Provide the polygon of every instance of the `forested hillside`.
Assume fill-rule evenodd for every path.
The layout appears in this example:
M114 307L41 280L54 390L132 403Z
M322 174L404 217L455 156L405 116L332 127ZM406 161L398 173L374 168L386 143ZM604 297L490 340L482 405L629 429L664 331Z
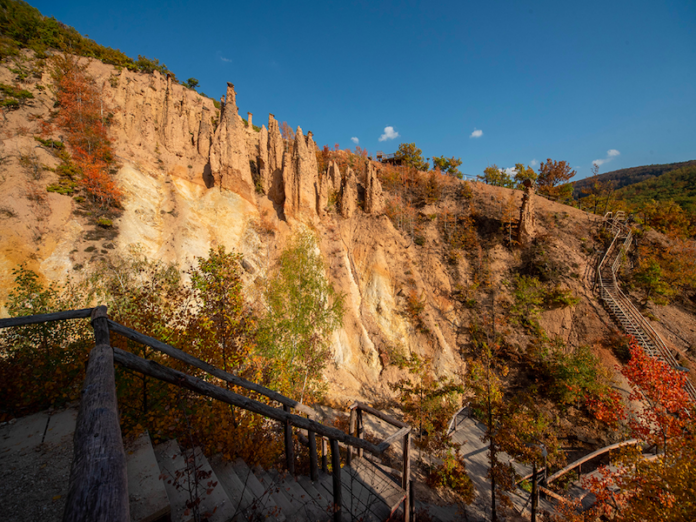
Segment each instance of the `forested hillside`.
M608 172L597 176L597 180L604 183L609 182L613 183L614 189L618 189L653 178L660 176L665 173L678 169L691 166L696 166L696 160L690 160L690 161L665 164L638 166ZM592 176L575 182L574 198L584 198L585 190L589 189L595 180Z

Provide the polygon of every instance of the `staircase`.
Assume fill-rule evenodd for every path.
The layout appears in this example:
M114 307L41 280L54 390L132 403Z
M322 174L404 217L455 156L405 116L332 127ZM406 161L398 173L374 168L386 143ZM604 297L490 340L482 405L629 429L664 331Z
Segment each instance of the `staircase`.
M612 242L598 265L595 285L599 290L602 301L612 317L626 333L633 336L647 354L660 360L675 369L681 369L676 360L659 335L621 290L617 282L616 275L626 253L630 247L632 240L632 234L630 228L626 225L624 212L613 213L609 212L604 218L604 226L610 229L614 235ZM692 400L696 402L696 389L691 382L687 380L685 388Z
M252 469L240 459L230 463L217 454L208 459L199 448L182 449L176 440L170 440L153 447L149 435L145 432L126 448L129 496L131 520L135 522L185 522L197 520L216 522L251 520L308 521L314 522L333 520L333 475L319 472L319 479L313 482L306 476L296 477L256 467ZM64 500L67 493L77 410L69 409L50 415L44 412L19 419L14 423L0 426L0 466L1 470L0 503L11 508L3 513L3 520L62 520ZM385 521L397 510L406 492L380 467L364 458L354 456L350 465L341 468L343 521ZM35 486L45 474L51 478L52 486L38 491ZM22 491L33 494L32 503L12 501ZM65 458L56 459L54 454L63 454Z

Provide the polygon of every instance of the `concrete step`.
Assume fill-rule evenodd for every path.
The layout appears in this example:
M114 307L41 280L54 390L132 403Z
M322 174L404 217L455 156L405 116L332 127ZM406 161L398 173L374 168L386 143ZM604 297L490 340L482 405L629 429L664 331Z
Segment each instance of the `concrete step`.
M73 439L77 413L75 408L50 413L44 412L21 418L0 427L0 504L2 508L1 520L40 520L44 522L61 521L68 490L70 471L73 455Z
M217 477L199 448L183 452L175 440L171 440L157 446L154 451L164 478L165 488L171 504L171 516L172 522L188 522L195 519L196 509L202 518L207 518L208 522L227 522L234 514L234 509Z
M294 515L300 508L299 503L292 503L290 499L284 495L278 480L273 478L270 474L261 468L258 467L254 469L254 474L267 492L269 492L271 497L274 501L287 520L294 520Z
M162 474L148 433L146 431L125 448L126 453L129 497L131 520L135 522L151 522L168 519L171 515L171 509Z
M285 520L285 516L275 502L271 494L270 488L266 488L258 479L242 459L238 459L232 463L232 467L245 488L248 488L254 496L254 513L261 513L264 518L273 518L281 521Z
M292 515L294 519L316 521L321 519L325 515L324 511L314 499L313 497L306 492L302 485L298 483L295 477L286 473L280 474L272 470L270 474L280 490L293 506L295 510Z
M305 476L296 477L298 482L319 507L321 512L327 516L323 518L330 518L332 511L333 501L326 491L321 486L319 482L321 476L317 482L312 482L310 478Z
M41 443L48 426L49 420L49 416L45 411L17 419L15 423L4 425L0 431L0 456L9 453L24 453L38 447Z
M235 516L241 514L246 519L252 516L257 506L255 502L256 499L250 488L247 487L237 475L232 463L224 460L222 456L218 454L210 459L210 464L232 504L235 512Z

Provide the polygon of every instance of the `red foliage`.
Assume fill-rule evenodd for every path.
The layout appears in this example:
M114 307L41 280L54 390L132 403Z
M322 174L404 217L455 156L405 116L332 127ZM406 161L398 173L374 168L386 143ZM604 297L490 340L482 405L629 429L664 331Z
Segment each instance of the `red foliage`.
M66 141L73 151L73 159L84 175L80 183L90 197L103 206L119 203L122 194L108 174L109 166L114 162L112 149L104 116L104 104L100 93L93 79L86 74L85 67L79 64L78 59L67 56L55 56L54 61L53 77L57 88L57 101L60 109L55 120L56 125L65 133Z
M631 383L633 390L629 398L635 401L644 401L649 406L630 419L629 426L636 436L651 444L666 445L668 440L681 434L692 408L690 399L685 389L687 375L670 367L665 363L646 354L633 337L629 337L629 349L631 358L628 364L622 368L621 372Z

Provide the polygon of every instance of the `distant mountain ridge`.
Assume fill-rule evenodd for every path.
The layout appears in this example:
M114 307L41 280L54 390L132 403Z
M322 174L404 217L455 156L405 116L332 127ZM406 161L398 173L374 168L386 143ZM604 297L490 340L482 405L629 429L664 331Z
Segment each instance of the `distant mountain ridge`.
M618 189L660 176L665 173L685 167L696 166L696 160L666 164L661 164L640 166L616 170L599 175L598 178L601 182L611 181L615 183L614 189ZM584 179L577 181L574 188L574 197L579 198L584 196L583 189L589 188L593 181L592 176Z

